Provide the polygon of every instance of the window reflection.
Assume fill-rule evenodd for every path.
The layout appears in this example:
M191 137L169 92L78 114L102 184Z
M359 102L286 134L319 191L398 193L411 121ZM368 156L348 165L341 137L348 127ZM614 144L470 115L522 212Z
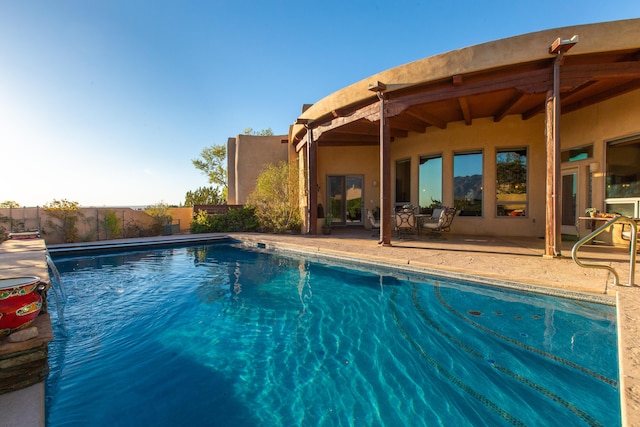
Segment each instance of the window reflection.
M525 216L527 212L527 150L526 149L502 149L497 151L496 162L496 199L497 207L496 211L498 216Z
M396 205L399 205L411 203L410 190L410 181L411 173L410 169L411 163L409 159L396 161L396 174L395 199Z
M454 155L454 204L460 216L482 216L483 212L482 208L483 194L482 152L475 152L473 153L463 153Z
M606 198L617 198L640 197L640 140L635 140L621 143L611 144L607 147L607 177Z
M419 206L422 208L434 208L440 206L442 202L442 158L439 154L438 156L425 156L420 158L419 175Z
M631 217L640 217L640 139L636 138L630 139L619 142L610 143L607 147L606 158L607 163L606 168L606 208L608 212L617 213Z

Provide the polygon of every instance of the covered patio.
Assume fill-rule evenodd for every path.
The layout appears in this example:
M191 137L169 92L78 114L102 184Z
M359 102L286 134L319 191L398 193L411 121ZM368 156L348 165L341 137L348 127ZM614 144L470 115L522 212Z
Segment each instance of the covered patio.
M475 217L456 219L455 232L470 234L470 230L481 228L497 235L544 236L543 255L553 257L561 256L562 190L560 150L598 138L580 129L580 121L589 129L592 123L586 123L598 107L618 98L635 105L640 83L640 20L630 20L549 30L473 46L423 59L379 73L332 94L305 109L292 128L289 143L298 155L298 169L306 171L305 202L307 233L317 234L317 205L329 202L328 177L350 173L363 176L364 209L380 208L380 244L392 245L393 212L400 201L422 205L418 185L418 163L432 155L439 155L442 162L442 204L450 207L460 203L454 194L453 169L455 155L476 152L482 156L483 180L479 186L481 212ZM498 186L494 170L495 151L512 144L526 153L528 179L521 218L504 219L497 201ZM604 183L596 168L604 166L603 147L596 145L588 180L593 179L594 192L574 202L573 210L579 210L589 203L598 206L603 204ZM399 187L399 159L408 161L406 176L412 182L405 190ZM622 130L603 115L601 121ZM366 166L348 169L353 161ZM632 126L624 134L640 131ZM560 135L570 141L562 145ZM399 191L408 193L400 198Z

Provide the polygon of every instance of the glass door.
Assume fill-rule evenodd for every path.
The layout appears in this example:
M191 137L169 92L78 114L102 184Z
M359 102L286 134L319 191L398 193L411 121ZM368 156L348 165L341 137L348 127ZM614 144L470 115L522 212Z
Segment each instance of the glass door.
M363 176L354 175L327 176L327 200L328 212L332 217L332 223L338 225L363 225Z
M562 216L562 223L561 232L564 234L576 234L577 211L578 191L578 170L575 169L562 170L561 208Z

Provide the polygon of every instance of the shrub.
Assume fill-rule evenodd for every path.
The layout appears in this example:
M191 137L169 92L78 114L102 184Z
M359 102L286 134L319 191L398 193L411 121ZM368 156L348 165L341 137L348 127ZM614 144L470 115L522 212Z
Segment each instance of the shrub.
M111 238L118 237L122 231L120 222L114 210L108 210L105 214L104 218L101 222L101 227L105 232L107 238Z
M298 202L298 181L297 170L291 172L288 163L283 161L275 165L268 165L258 177L255 190L248 198L247 204L255 209L255 214L261 227L267 230L278 232L299 228L302 222Z
M192 234L215 232L231 232L254 231L258 230L258 221L255 215L253 208L249 207L244 207L237 209L230 209L227 214L219 215L209 215L204 211L201 210L196 213L190 227L190 230Z
M158 235L162 234L164 226L170 225L172 221L172 217L169 213L169 205L162 202L152 205L145 207L145 212L154 219L154 223L151 228L153 235Z

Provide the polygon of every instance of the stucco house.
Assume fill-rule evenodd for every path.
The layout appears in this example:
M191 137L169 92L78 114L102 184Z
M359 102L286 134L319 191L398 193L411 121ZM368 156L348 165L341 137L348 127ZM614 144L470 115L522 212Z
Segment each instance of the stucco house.
M558 256L562 233L576 234L576 222L584 233L588 224L578 221L588 207L633 217L640 217L640 18L546 30L464 48L429 57L375 74L340 90L305 108L292 126L288 138L288 160L302 172L301 199L305 233L319 233L318 204L332 214L335 225L370 227L365 210L380 210L380 244L390 244L395 208L408 204L425 208L438 203L458 209L451 234L545 237L545 256Z

